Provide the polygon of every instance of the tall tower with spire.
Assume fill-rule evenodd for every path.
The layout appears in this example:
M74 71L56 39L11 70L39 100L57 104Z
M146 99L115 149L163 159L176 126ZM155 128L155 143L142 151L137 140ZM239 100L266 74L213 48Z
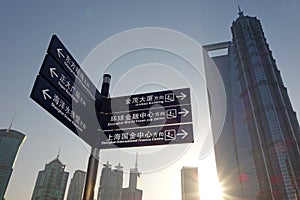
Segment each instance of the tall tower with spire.
M69 173L65 171L65 165L60 162L59 157L59 153L58 153L56 158L50 162L46 164L44 170L39 171L38 175L32 196L31 200L37 200L41 199L48 200L52 199L63 200L65 195L65 191L68 179L68 177Z
M13 171L14 164L16 160L20 147L24 140L25 140L26 136L18 131L12 129L13 119L12 121L7 129L0 129L0 200L4 199L5 192L8 186L9 181Z
M127 188L123 188L122 196L122 200L142 200L142 195L143 191L139 189L138 188L138 179L140 178L140 174L141 174L138 169L138 153L136 153L136 158L135 167L130 169L129 182L129 187Z
M206 51L222 49L226 48L228 51L226 55L212 57L223 79L226 92L227 106L226 117L223 129L220 136L215 139L215 151L216 163L219 179L224 188L224 199L246 199L269 200L300 199L300 132L298 121L290 101L279 70L265 37L261 23L256 17L246 16L238 5L238 18L233 22L231 28L233 41L203 46ZM214 80L210 80L210 65L209 61L205 64L207 85L213 84ZM212 130L214 133L214 125L216 119L212 117Z
M263 29L260 21L255 17L245 16L239 7L239 16L233 23L231 28L232 32L232 39L235 56L236 68L238 74L237 79L241 89L240 94L240 99L243 105L245 112L244 118L247 123L250 138L251 152L254 158L255 169L258 177L259 192L257 199L279 200L286 199L299 199L300 171L300 136L298 120L290 102L286 87L285 87L275 60L264 35Z
M138 180L140 176L140 172L138 170L138 152L136 155L136 160L135 167L130 169L129 185L129 188L137 188L137 186Z

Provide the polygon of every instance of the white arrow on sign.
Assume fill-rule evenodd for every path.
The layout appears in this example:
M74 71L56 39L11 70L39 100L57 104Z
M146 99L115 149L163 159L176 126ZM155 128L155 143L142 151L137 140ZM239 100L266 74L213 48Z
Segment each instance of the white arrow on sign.
M57 49L57 53L59 58L61 57L65 58L64 54L62 53L62 49Z
M182 94L175 97L180 98L180 100L182 100L186 98L186 95L185 94L181 92L180 94Z
M184 117L190 112L186 109L185 108L181 109L184 111L178 112L178 114L183 114Z
M43 96L46 101L47 99L47 97L51 99L53 98L47 93L49 90L50 89L44 89L43 91L42 89Z
M57 68L49 68L51 77L53 78L54 76L58 77L59 76L55 73L56 69Z
M183 139L189 134L184 130L182 129L180 133L177 133L178 136L182 136L182 140Z

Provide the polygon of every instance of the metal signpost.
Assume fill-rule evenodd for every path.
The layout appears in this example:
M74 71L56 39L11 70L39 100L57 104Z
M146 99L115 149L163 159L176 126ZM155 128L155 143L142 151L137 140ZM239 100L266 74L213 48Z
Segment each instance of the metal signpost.
M192 113L190 92L189 88L170 90L119 97L109 98L109 88L111 76L106 73L103 77L102 89L100 93L92 82L78 64L56 35L53 35L44 60L31 92L30 97L74 133L91 146L91 151L89 161L83 200L93 200L99 161L99 155L100 149L111 148L130 147L160 145L186 143L193 143Z

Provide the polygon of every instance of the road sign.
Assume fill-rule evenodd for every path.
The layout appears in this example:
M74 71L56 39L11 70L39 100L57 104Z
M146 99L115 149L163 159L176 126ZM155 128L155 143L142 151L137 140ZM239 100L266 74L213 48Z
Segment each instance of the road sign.
M191 103L190 98L190 89L188 88L181 88L183 89L168 90L156 92L140 94L137 94L129 96L115 97L111 98L111 104L112 112L118 112L122 111L146 109L151 107L154 105L158 104L164 107L175 105L182 105L189 104Z
M112 129L112 127L116 127L115 124L110 126L111 129L99 131L99 126L95 116L94 116L89 113L79 105L79 108L75 106L63 95L50 83L42 76L37 76L37 77L32 91L30 97L57 119L67 127L74 133L83 139L90 145L101 149L112 148L147 146L169 144L189 143L193 142L193 130L191 120L191 115L185 122L178 120L178 116L181 115L180 119L186 117L190 114L190 104L182 107L178 106L167 107L164 111L163 108L157 108L149 111L147 114L150 119L159 121L159 118L163 118L167 121L169 110L176 109L175 112L180 113L175 119L174 113L170 114L169 119L171 116L175 123L170 122L158 124L156 123L145 126L139 126L134 122L134 114L139 114L140 116L144 116L142 112L134 111L131 115L133 119L125 121L123 122L130 124L126 129L121 126L117 129ZM122 113L117 116L112 114L113 119L121 119Z
M107 115L108 119L103 118L101 126L107 139L101 142L101 146L113 146L122 147L147 146L164 144L193 143L192 113L189 87L182 89L170 90L119 97L114 97L110 99L111 114Z
M100 126L97 119L95 108L95 99L101 99L101 95L94 85L69 52L59 40L57 36L53 35L48 48L48 54L46 55L41 68L37 77L31 94L31 98L72 131L90 145L94 147L99 146L99 142L106 138L101 134L97 134L98 130Z
M130 95L132 96L115 97L111 98L108 106L107 107L111 109L110 111L111 115L109 121L108 119L107 124L102 124L102 129L106 130L124 128L128 128L151 125L157 125L174 124L181 123L192 122L191 103L190 96L190 92L189 88L182 88L184 89L168 90L149 93Z
M107 139L101 142L101 146L107 148L126 147L149 146L155 145L176 144L189 143L193 143L193 128L191 123L186 124L180 124L168 126L154 127L145 127L132 129L118 130L108 131L104 131L105 136L106 134Z
M55 88L47 81L41 76L37 76L33 89L31 93L30 97L46 110L60 121L78 136L78 132L84 132L89 129L88 124L88 119L84 120L83 117L78 113L81 112L82 114L82 110L74 110L74 106Z
M175 143L193 143L192 113L189 88L170 90L119 97L109 98L104 98L97 89L69 52L55 35L53 35L44 60L31 93L30 97L68 128L92 147L100 148L108 148L146 146ZM109 87L106 85L107 93Z
M158 106L148 109L144 109L136 110L125 112L116 112L111 115L106 127L102 127L103 130L109 130L124 129L143 126L163 126L169 124L175 124L192 122L191 105L176 105L174 106L170 106L166 107Z
M74 133L84 140L89 145L94 147L98 147L101 141L105 140L107 138L97 130L100 128L97 118L95 114L94 115L79 104L75 104L71 102L63 95L50 83L42 76L38 75L31 93L30 97L53 116Z
M58 38L56 35L53 35L51 39L50 44L47 51L65 70L72 78L82 89L86 94L86 96L94 100L98 97L99 97L100 93L97 89L93 83L82 69L70 53Z
M95 104L93 99L86 96L87 95L89 95L84 92L84 89L77 84L78 82L75 83L75 77L66 73L66 72L54 59L50 54L46 55L39 73L41 75L57 89L61 94L65 96L65 98L72 102L76 104L81 104L82 107L90 110L94 108Z

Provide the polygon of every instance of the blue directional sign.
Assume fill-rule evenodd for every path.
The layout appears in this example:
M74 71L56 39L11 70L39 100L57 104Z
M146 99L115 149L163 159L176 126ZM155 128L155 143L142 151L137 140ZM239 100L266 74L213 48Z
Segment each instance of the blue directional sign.
M189 88L184 88L182 89L170 90L119 97L114 97L110 99L111 113L106 117L110 118L101 126L107 138L106 140L101 142L101 145L108 145L121 147L140 146L147 146L163 144L189 143L193 143L192 113L190 96L190 92Z
M80 106L77 106L73 104L66 98L51 84L45 79L41 75L37 76L37 77L32 91L30 97L41 106L57 119L74 133L86 141L89 145L93 146L98 145L94 139L95 139L94 135L99 127L98 122L94 119L95 117L87 112L87 111Z
M146 109L151 107L154 105L158 104L164 107L175 105L182 105L191 104L190 95L190 89L188 88L181 88L183 89L168 90L149 93L140 94L136 94L129 96L115 97L111 98L111 102L112 112L118 112L122 111L135 110Z
M48 54L46 55L36 80L32 91L30 97L68 128L91 146L98 147L100 142L106 137L102 134L99 134L99 130L100 126L97 119L95 107L95 101L97 98L101 98L101 94L90 80L83 70L82 70L73 57L60 41L57 36L53 35L48 50Z
M124 113L120 113L117 115L111 115L111 120L109 125L110 129L103 131L99 130L99 126L94 116L89 113L79 105L75 106L50 83L42 76L40 75L37 77L32 91L30 97L57 119L73 132L80 137L90 145L101 149L114 148L128 147L147 146L168 144L189 143L193 142L193 130L191 120L191 116L183 122L177 119L176 114L181 115L181 118L187 117L190 113L187 109L190 109L190 105L181 107L175 106L171 107L154 109L147 113L145 109L140 113L136 111L128 116ZM145 114L155 123L140 127L136 121L141 115L141 119ZM175 123L168 122L159 124L155 122L163 119L169 120L168 118L172 118L171 120L175 120ZM119 123L130 124L125 128Z
M143 109L124 112L115 112L111 115L106 127L102 127L103 130L120 129L125 129L134 127L149 126L163 126L168 124L191 123L192 121L191 109L191 105L179 105L166 107L158 106L148 109Z
M156 127L146 127L130 129L119 130L103 131L106 136L106 140L101 141L101 146L105 146L106 148L125 147L149 146L156 145L174 144L189 143L193 143L194 139L193 138L193 127L191 123L186 124L180 124L168 126Z
M100 94L100 93L97 89L93 83L79 65L70 53L61 42L56 35L53 35L50 42L47 52L48 53L59 63L72 78L82 89L86 94L86 96L94 100L94 102L98 96L99 98Z
M193 142L192 112L190 94L189 88L170 90L119 97L109 98L104 98L97 89L69 52L57 37L53 35L44 60L31 92L30 97L68 128L91 146L102 149L109 148L145 146L182 143L189 143Z
M67 99L75 104L81 104L82 108L90 111L95 112L94 108L95 106L95 101L91 98L89 98L85 95L89 95L84 91L83 87L82 87L75 82L75 77L66 73L66 72L54 59L51 55L48 54L46 55L39 73L41 75L59 91Z

